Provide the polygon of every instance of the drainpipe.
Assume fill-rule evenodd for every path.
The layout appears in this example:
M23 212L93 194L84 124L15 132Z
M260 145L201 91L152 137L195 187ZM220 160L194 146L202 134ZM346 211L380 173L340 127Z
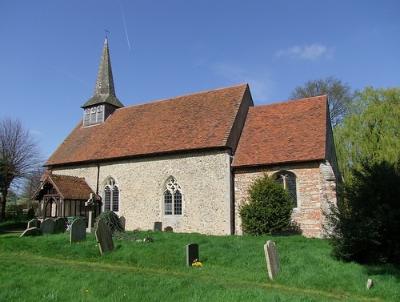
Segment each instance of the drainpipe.
M96 195L100 194L99 193L99 177L100 169L100 165L101 164L97 163L97 174L96 189Z

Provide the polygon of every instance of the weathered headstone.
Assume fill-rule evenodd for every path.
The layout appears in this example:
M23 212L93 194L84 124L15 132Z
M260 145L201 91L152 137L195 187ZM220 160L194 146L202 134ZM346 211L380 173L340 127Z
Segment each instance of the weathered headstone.
M65 218L59 217L54 220L55 224L54 225L54 233L61 233L65 232L66 228L66 222Z
M41 230L43 234L53 234L54 232L55 224L54 220L50 218L46 218L41 224L40 226L40 230Z
M86 240L86 224L85 220L81 218L76 218L72 223L70 229L70 243Z
M198 244L194 243L186 245L186 265L190 267L192 266L192 265L195 260L199 260L199 248Z
M162 222L154 222L154 231L162 231Z
M164 231L167 232L173 232L173 228L170 226L168 226L164 228Z
M97 228L95 232L96 239L98 243L99 247L100 253L103 254L106 252L112 251L114 249L114 245L111 231L107 224L105 223L103 219L100 219L97 224Z
M40 227L40 220L39 220L35 218L33 219L28 222L27 229L35 227L38 228Z
M374 284L372 279L368 279L366 285L366 287L368 290L373 287Z
M277 250L274 242L270 240L268 240L264 247L265 256L267 264L268 275L271 280L274 280L277 275L278 274L280 265L279 264L279 260Z
M41 235L42 233L40 229L36 227L30 227L32 228L28 228L19 236L21 237L30 236L34 236Z

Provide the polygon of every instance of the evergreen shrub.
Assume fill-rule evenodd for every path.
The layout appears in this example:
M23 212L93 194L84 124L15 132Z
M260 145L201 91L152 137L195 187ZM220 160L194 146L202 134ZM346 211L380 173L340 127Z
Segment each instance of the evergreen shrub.
M249 189L249 198L248 202L240 208L240 214L242 221L242 226L245 233L254 235L269 234L289 231L291 227L291 216L293 205L290 194L279 184L265 174L262 178L257 179Z

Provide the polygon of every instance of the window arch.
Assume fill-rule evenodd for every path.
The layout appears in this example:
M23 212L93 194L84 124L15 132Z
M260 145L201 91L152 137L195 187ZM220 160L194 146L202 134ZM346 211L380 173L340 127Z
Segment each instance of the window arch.
M180 185L179 185L174 177L170 177L167 181L165 186L164 195L163 193L164 201L164 215L182 215L182 194Z
M298 206L297 201L297 183L296 176L294 173L287 171L279 171L273 175L273 177L277 183L281 184L285 190L287 190L292 199L293 203L293 207L297 207Z
M103 210L106 211L111 211L118 212L119 210L119 189L117 185L115 184L115 180L111 177L107 179L106 184L104 188L104 193L103 195L104 199Z

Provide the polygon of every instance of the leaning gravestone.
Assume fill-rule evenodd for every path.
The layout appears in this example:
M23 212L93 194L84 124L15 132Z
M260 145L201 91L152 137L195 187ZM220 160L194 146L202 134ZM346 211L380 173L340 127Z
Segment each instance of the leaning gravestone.
M61 233L65 232L66 228L65 218L64 218L59 217L54 220L55 224L54 227L54 233Z
M32 228L27 228L20 236L20 237L33 236L41 235L42 233L40 229L36 227L30 227Z
M191 244L186 245L186 265L190 267L191 267L194 261L199 259L199 248L198 244L193 243Z
M55 224L54 220L50 218L46 218L41 224L40 226L40 230L41 230L43 234L53 234L54 232Z
M154 231L162 231L162 222L154 222Z
M86 240L86 224L85 220L81 218L76 218L72 223L70 229L70 243Z
M40 221L37 219L35 218L33 219L28 222L27 229L35 227L38 228L40 227Z
M270 240L269 239L265 245L264 244L264 249L266 261L267 263L268 275L271 280L274 280L277 275L279 271L279 260L276 247L274 242Z
M114 245L111 231L107 224L105 223L103 219L100 219L97 224L97 227L95 233L96 239L99 245L99 249L101 254L103 254L106 252L112 251L114 249Z

